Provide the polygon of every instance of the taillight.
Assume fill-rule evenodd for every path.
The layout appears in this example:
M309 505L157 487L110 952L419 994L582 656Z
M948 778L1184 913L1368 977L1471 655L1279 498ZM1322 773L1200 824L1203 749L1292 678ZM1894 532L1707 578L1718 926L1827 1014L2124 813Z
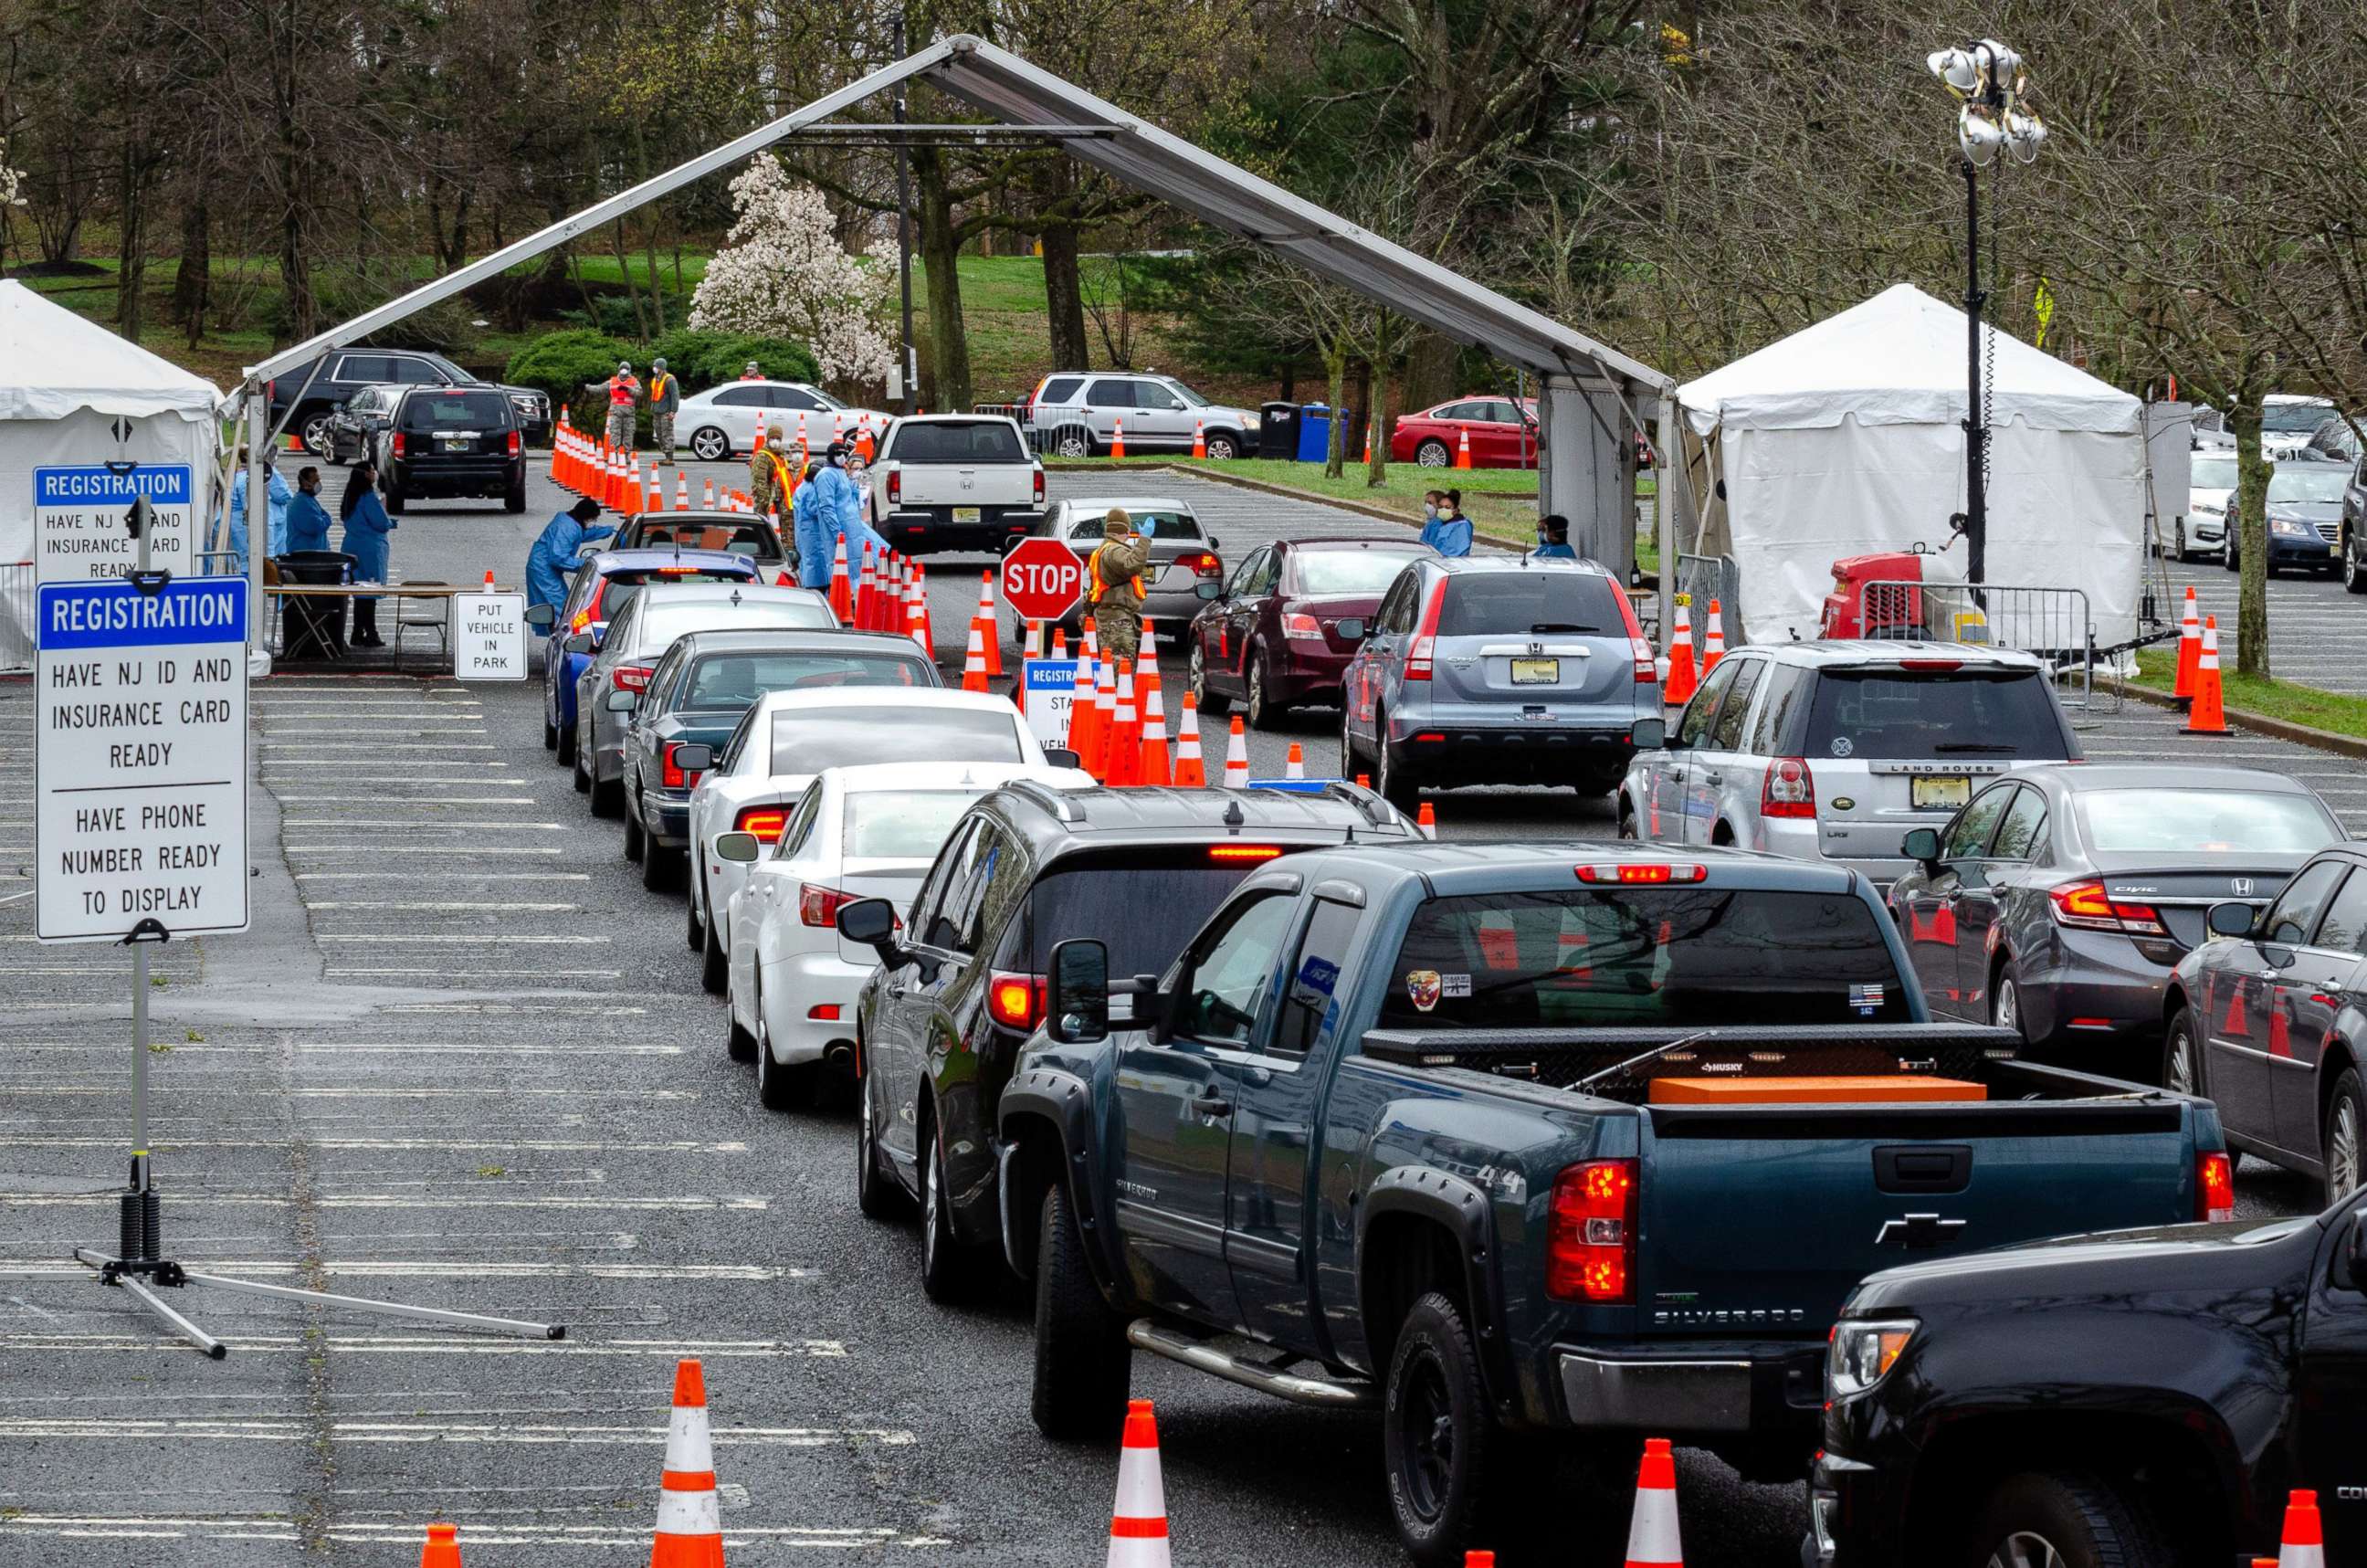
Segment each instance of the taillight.
M788 819L788 809L781 806L751 806L742 808L735 816L734 830L750 834L765 843L776 843Z
M2216 1222L2231 1221L2235 1219L2232 1157L2224 1152L2210 1152L2198 1154L2196 1175L2196 1221Z
M1818 814L1812 772L1805 757L1777 758L1769 765L1762 782L1761 816L1768 818L1813 819Z
M836 1022L841 1020L843 1005L835 1003L820 1003L810 1007L808 1017L810 1021Z
M1435 585L1415 636L1409 648L1402 677L1407 680L1432 680L1436 638L1436 630L1441 619L1447 584L1443 577Z
M1187 567L1198 575L1211 577L1221 576L1222 565L1220 558L1212 552L1203 551L1177 557L1177 563Z
M1586 1162L1563 1169L1554 1186L1546 1244L1546 1290L1556 1299L1613 1304L1632 1302L1638 1179L1638 1163L1631 1158Z
M2092 880L2062 884L2048 891L2053 917L2058 925L2071 927L2112 931L2153 937L2169 935L2157 910L2149 903L2112 901L2103 884Z
M1039 467L1033 473L1033 499L1039 505L1044 502L1046 495L1046 475Z
M1280 618L1283 633L1286 640L1323 642L1323 632L1315 616L1302 613L1288 613Z
M513 430L507 436L506 448L508 455L515 457L522 453L522 439L519 431Z
M1208 858L1213 862L1233 864L1270 860L1279 857L1283 852L1279 846L1271 845L1228 844L1213 845L1207 851Z
M615 688L640 692L646 691L653 670L653 666L620 665L612 669L612 683Z
M1919 659L1903 659L1898 663L1901 670L1922 672L1954 672L1963 668L1963 660L1941 658L1922 658Z
M1617 595L1630 644L1633 662L1633 682L1637 685L1657 684L1658 678L1656 657L1648 639L1645 636L1632 602L1623 591Z
M812 884L800 884L798 910L801 923L807 926L822 927L832 926L838 910L857 899L860 895Z
M1032 1029L1042 1017L1048 985L1046 977L1018 972L992 971L989 977L988 1009L992 1021L1006 1028L1022 1030Z
M391 435L391 455L398 460L405 455L406 445L404 434L398 430Z
M887 476L886 488L887 498L892 503L900 501L901 489L900 479L900 471L891 469Z
M662 780L663 787L673 789L685 788L694 782L697 776L697 771L685 770L677 765L675 755L683 743L669 743L664 744L663 752Z
M1574 869L1578 880L1587 884L1653 884L1677 882L1698 882L1705 880L1707 868L1702 864L1628 863L1580 864Z

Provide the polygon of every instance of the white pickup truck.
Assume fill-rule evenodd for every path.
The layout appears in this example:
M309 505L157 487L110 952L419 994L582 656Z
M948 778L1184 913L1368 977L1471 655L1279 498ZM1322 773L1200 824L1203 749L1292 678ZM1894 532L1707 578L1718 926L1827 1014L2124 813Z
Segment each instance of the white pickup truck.
M1001 553L1008 542L1034 528L1045 505L1045 475L1014 420L1001 415L915 415L895 422L878 455L870 494L871 525L898 551L910 555L954 550Z

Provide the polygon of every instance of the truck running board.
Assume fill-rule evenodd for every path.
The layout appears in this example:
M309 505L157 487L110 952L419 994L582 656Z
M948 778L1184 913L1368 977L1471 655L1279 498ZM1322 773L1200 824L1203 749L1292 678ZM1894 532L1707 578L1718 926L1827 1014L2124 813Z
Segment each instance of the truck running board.
M1370 1383L1349 1383L1288 1373L1268 1364L1239 1358L1146 1318L1132 1321L1126 1335L1131 1346L1235 1383L1297 1403L1333 1409L1376 1407L1378 1392Z

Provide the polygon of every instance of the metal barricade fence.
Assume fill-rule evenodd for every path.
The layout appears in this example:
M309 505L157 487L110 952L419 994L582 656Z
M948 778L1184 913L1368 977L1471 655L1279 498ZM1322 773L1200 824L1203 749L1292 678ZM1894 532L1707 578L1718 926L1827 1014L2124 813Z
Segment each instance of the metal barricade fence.
M1912 580L1872 580L1863 585L1862 625L1867 638L1951 642L2020 650L2045 660L2058 699L2067 710L2094 710L2095 634L2087 593L2076 588L1934 583Z
M1674 558L1672 594L1686 595L1697 669L1705 652L1710 604L1716 599L1723 610L1723 631L1729 649L1744 642L1740 608L1740 581L1738 566L1731 555L1704 556L1678 554ZM1654 631L1655 645L1665 654L1669 650L1660 631Z
M34 669L37 602L36 567L31 561L0 564L0 674L28 674Z
M195 558L195 574L198 576L236 576L245 574L235 551L198 551Z

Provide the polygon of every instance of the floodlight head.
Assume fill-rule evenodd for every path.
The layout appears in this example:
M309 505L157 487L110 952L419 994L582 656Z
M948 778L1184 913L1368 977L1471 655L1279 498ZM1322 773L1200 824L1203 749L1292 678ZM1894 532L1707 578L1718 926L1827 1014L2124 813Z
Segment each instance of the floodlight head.
M2026 165L2034 162L2048 133L2044 124L2037 116L2012 109L2006 114L2003 129L2005 145L2016 160Z
M1968 103L1959 112L1959 145L1965 158L1976 167L1985 167L1994 161L2005 139L2004 132L1986 105Z
M1969 95L1978 87L1977 74L1971 56L1964 49L1951 48L1931 53L1927 60L1928 69L1949 89L1960 95Z
M2022 69L2022 58L2017 51L1995 40L1984 40L1975 46L1973 52L1983 87L2000 89L2010 85Z

